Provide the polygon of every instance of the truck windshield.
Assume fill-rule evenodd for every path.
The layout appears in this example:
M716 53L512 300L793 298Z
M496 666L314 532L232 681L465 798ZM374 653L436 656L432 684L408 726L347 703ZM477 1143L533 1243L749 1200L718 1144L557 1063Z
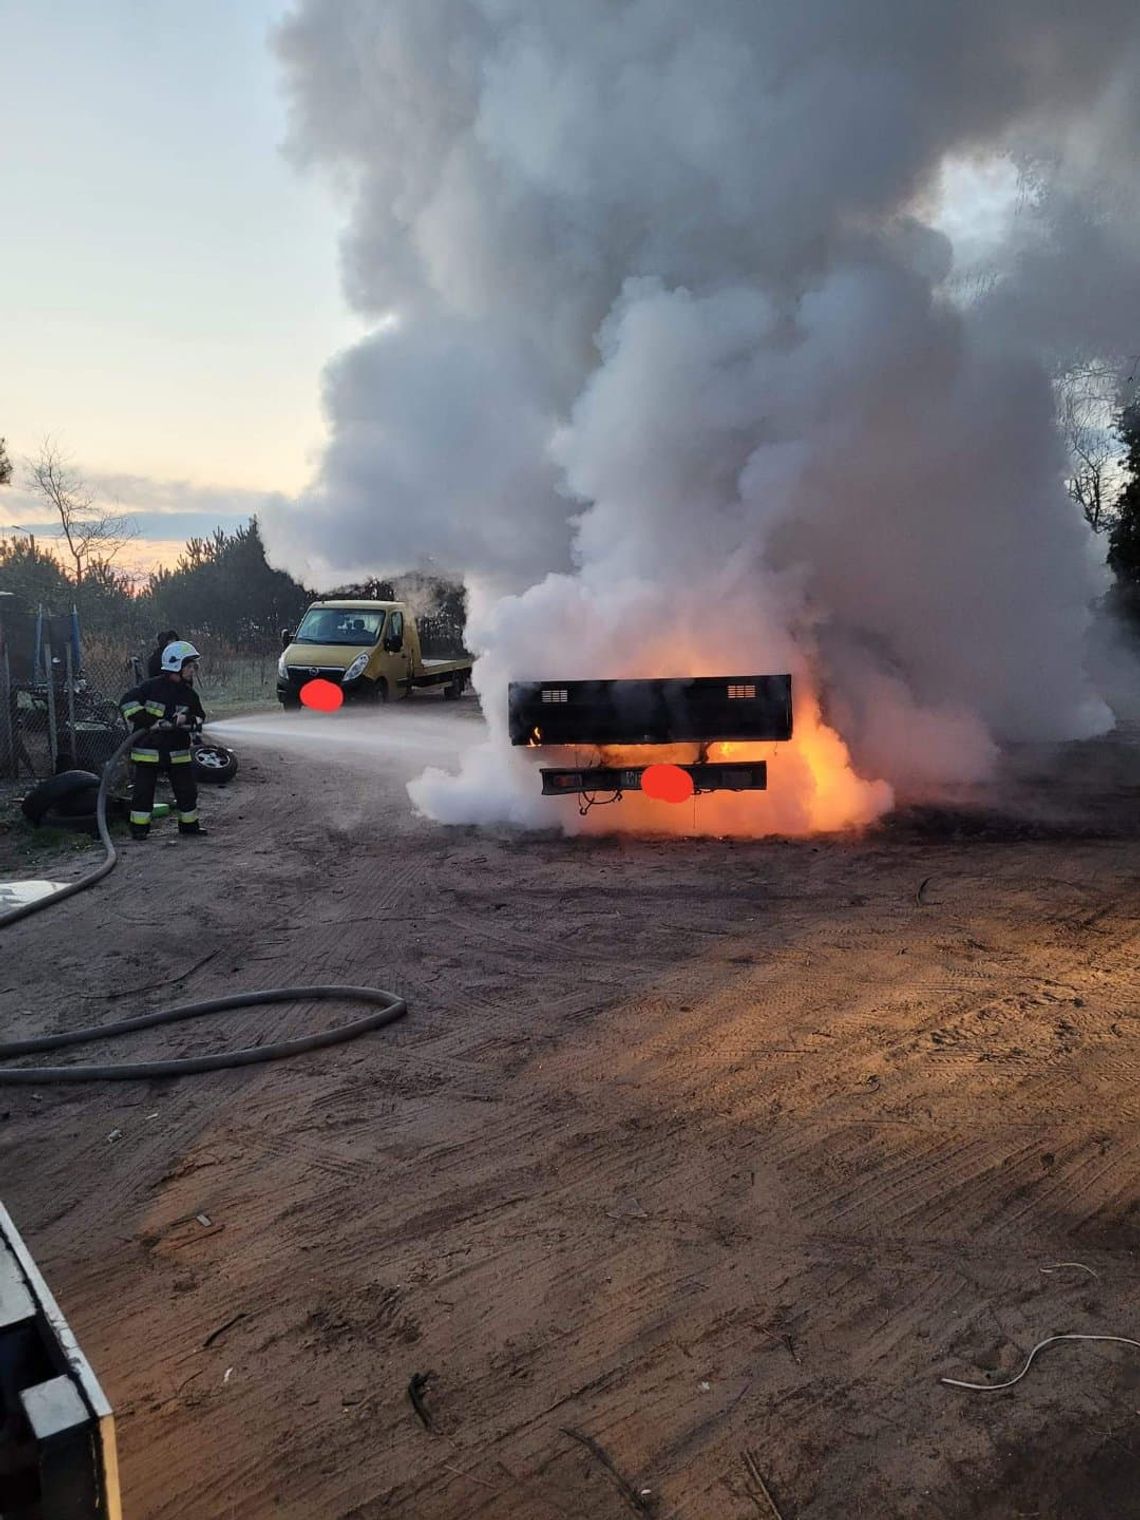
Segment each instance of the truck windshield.
M317 608L310 610L303 619L296 636L296 642L329 645L343 645L371 647L379 641L385 618L384 612L368 612Z

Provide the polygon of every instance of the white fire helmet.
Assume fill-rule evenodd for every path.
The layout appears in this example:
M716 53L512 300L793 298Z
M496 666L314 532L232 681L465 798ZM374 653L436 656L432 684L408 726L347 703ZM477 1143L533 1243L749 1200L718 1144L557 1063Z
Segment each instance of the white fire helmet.
M180 673L186 661L200 658L199 652L190 642L179 640L169 644L164 648L161 659L162 671Z

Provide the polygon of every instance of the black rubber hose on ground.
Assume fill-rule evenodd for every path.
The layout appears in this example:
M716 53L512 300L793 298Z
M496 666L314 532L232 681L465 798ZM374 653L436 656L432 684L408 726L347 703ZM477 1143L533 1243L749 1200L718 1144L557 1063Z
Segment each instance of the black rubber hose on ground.
M61 902L94 885L110 873L117 861L117 853L107 825L107 802L114 770L138 737L132 733L125 738L105 765L100 782L96 805L96 819L99 837L105 851L104 861L78 880L68 884L42 897L0 913L0 929Z
M342 999L378 1004L378 1010L348 1024L286 1041L198 1057L125 1064L48 1067L0 1067L0 1084L39 1084L61 1082L183 1076L276 1060L350 1040L402 1018L408 1010L403 999L380 989L354 986L319 985L268 989L185 1004L108 1024L0 1044L0 1061L155 1026L182 1021L225 1010L273 1003Z
M402 1018L408 1010L404 999L378 988L322 984L313 986L273 988L185 1004L97 1026L0 1044L0 1061L118 1035L143 1028L179 1022L225 1010L289 1001L352 1000L378 1005L376 1012L338 1027L285 1041L206 1056L123 1064L83 1064L61 1067L0 1067L0 1085L177 1077L272 1061L345 1042ZM95 885L112 870L118 857L107 826L106 811L112 773L135 739L133 733L124 740L104 768L96 806L97 827L107 856L101 864L79 880L40 899L0 914L0 929Z

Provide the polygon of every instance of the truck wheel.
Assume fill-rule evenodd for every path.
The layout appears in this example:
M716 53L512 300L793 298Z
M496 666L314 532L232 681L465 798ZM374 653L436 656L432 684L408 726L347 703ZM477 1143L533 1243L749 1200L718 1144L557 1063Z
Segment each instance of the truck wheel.
M192 748L192 770L196 781L212 784L224 784L236 776L238 769L238 760L233 751L223 746L206 743L197 743Z
M300 709L301 705L300 697L297 693L291 692L280 696L279 700L284 711L296 711Z
M444 690L444 699L448 701L455 701L460 699L465 688L466 682L464 678L461 677L448 683Z

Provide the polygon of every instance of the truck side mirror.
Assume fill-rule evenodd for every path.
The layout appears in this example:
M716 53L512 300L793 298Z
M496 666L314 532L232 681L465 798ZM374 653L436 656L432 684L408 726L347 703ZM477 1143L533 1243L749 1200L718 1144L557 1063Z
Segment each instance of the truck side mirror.
M386 652L391 653L398 653L402 649L403 641L401 634L386 635L383 641L383 647Z
M288 628L282 628L280 634L281 646L282 650L286 649L292 641L292 634Z

